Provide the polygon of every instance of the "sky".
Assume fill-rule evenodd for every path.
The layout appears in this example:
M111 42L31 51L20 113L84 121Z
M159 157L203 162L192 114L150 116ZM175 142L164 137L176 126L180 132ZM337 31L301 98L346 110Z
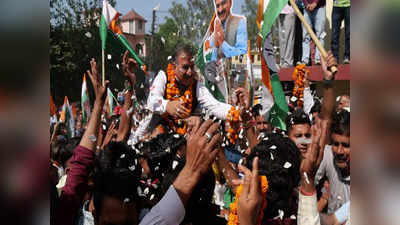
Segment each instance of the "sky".
M152 12L153 8L157 6L160 2L160 7L156 15L157 21L156 19L156 24L161 24L165 21L163 17L171 15L167 12L172 5L172 0L116 0L116 10L122 14L126 14L129 10L133 9L147 20L146 27L146 33L150 33L152 18ZM233 0L233 13L241 14L241 5L244 4L244 0ZM186 0L176 0L176 2L185 4ZM214 6L209 6L212 7Z

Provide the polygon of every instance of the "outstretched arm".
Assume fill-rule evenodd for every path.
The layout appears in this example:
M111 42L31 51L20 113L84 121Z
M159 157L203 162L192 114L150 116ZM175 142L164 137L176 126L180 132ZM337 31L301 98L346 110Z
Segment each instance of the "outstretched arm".
M298 213L298 224L301 225L305 224L310 225L320 225L320 218L318 209L317 200L316 190L314 184L314 179L315 173L317 169L316 162L318 158L319 150L319 143L321 135L321 130L319 122L318 122L312 126L312 144L308 147L307 156L302 160L300 168L301 183L300 187Z
M79 146L75 149L72 157L70 160L70 169L67 173L68 177L65 185L62 190L60 198L59 206L57 209L56 224L73 224L78 210L81 206L84 195L87 191L87 187L89 172L88 168L93 164L95 156L95 149L97 141L96 139L100 124L101 113L105 100L108 81L105 82L105 86L102 86L98 75L96 62L92 59L90 63L91 65L91 72L87 71L92 82L96 98L91 116L86 130L82 138Z
M225 120L228 114L228 113L232 106L228 104L219 101L215 99L205 86L201 83L197 81L197 96L200 106L207 109L210 113L218 118L218 119Z
M327 69L331 67L337 65L336 59L330 50L326 58L321 56L321 65L324 73L323 88L323 99L321 112L319 117L321 121L322 137L321 135L319 146L320 144L320 152L318 156L317 162L317 166L320 164L323 158L325 145L328 141L329 137L328 136L329 132L328 131L330 127L332 114L334 109L335 101L334 84L333 86L334 78L334 74Z

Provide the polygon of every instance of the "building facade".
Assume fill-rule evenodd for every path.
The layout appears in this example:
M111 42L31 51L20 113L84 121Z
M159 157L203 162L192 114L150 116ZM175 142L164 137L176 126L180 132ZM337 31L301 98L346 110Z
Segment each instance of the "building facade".
M146 57L148 53L146 44L145 39L146 34L145 33L145 25L147 21L140 15L135 11L132 8L129 12L122 16L121 20L120 20L122 32L136 52L142 58Z

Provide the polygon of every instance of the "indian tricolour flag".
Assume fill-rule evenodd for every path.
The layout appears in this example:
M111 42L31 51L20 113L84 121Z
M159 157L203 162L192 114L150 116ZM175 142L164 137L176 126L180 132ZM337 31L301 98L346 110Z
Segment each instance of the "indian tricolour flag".
M107 46L107 44L112 43L119 43L124 48L128 50L133 58L137 61L138 64L144 68L144 63L134 51L127 39L124 36L121 29L118 24L119 13L105 0L103 0L103 5L102 14L100 22L100 36L102 43L102 49L105 50ZM107 35L111 33L111 42L107 42ZM113 40L119 40L116 42Z
M218 100L222 102L226 102L227 94L225 84L225 82L220 82L216 85L208 81L205 75L205 70L207 63L211 61L212 51L211 45L210 42L213 37L215 18L216 20L216 14L214 13L209 26L205 35L203 38L202 42L196 56L196 64L197 66L200 70L203 75L203 77L205 80L205 85L213 96Z
M114 98L115 98L113 94L112 95L112 91L108 88L107 89L107 97L105 103L106 108L107 106L106 110L110 117L111 116L113 115L113 110L115 105L114 102Z
M81 100L82 118L82 123L86 123L87 122L89 117L90 117L90 108L91 110L90 104L88 92L86 80L86 74L84 74L83 78L81 96Z
M62 108L60 119L61 122L64 122L67 128L67 134L69 138L75 137L74 136L74 131L75 125L74 118L71 105L69 103L68 98L69 97L65 96L64 101Z
M285 120L288 111L288 107L280 80L279 79L276 63L271 51L265 53L268 49L272 50L272 41L270 32L273 24L274 24L280 13L288 2L288 0L259 0L259 4L256 22L259 30L259 33L257 39L259 52L261 56L262 81L264 85L262 88L262 97L261 101L264 113L269 112L268 122L274 127L286 130ZM263 57L267 55L267 58Z

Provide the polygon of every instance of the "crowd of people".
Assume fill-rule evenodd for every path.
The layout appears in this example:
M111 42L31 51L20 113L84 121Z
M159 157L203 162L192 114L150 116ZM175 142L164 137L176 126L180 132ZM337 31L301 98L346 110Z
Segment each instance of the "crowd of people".
M159 224L172 225L201 224L220 225L296 224L307 225L350 224L350 96L344 95L335 98L335 75L329 68L336 67L339 48L338 44L341 21L345 19L346 33L346 48L343 63L349 63L350 56L349 35L349 16L350 0L335 0L332 18L332 50L325 56L316 51L314 62L322 67L321 98L312 96L307 71L300 82L300 92L287 97L288 110L282 126L277 126L267 119L274 116L270 106L259 104L253 105L248 89L236 86L229 101L219 101L206 85L195 63L195 54L190 46L178 45L167 68L160 71L151 83L145 101L138 101L135 94L137 62L126 51L122 58L122 71L125 78L125 88L118 96L119 106L110 110L109 81L100 81L97 62L92 58L87 73L93 87L95 100L88 114L76 116L72 134L69 125L56 118L52 118L50 126L50 164L51 224L108 225ZM232 0L215 0L216 16L214 34L208 38L212 47L211 61L244 53L247 48L246 18L231 14ZM295 18L293 8L288 4L282 11L279 18L281 67L295 66L293 56ZM306 20L312 25L322 44L325 36L325 0L298 0L297 4L302 6ZM303 46L300 71L310 62L310 36L303 27Z
M124 92L123 104L116 115L107 115L104 106L109 82L100 83L96 60L91 61L88 73L95 93L95 99L88 122L77 121L75 136L68 139L65 124L58 122L51 124L50 182L51 194L51 224L227 224L350 224L350 107L349 96L341 96L337 102L334 90L334 74L327 69L337 64L334 55L330 52L326 58L320 58L323 71L323 98L322 102L305 93L303 107L291 107L285 122L286 130L273 127L261 113L263 105L251 105L248 91L242 88L236 90L236 102L232 105L217 101L198 79L190 46L177 47L174 59L165 72L160 72L151 86L146 105L135 104L134 90L127 88ZM135 61L125 53L122 60L123 73L132 88L136 84Z

